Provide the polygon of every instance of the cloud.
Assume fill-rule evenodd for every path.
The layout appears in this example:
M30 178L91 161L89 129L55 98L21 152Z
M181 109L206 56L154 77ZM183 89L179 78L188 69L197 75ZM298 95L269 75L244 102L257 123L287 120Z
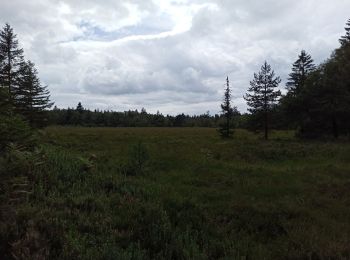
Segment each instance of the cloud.
M203 113L209 110L213 113L218 113L224 89L225 77L229 76L233 89L234 103L244 112L247 106L242 98L254 73L266 59L285 82L292 63L302 49L308 51L318 64L326 59L338 45L338 39L343 32L343 28L348 16L350 2L346 0L314 0L302 1L282 0L278 1L272 0L259 1L245 0L118 0L97 1L93 0L38 0L34 1L18 0L2 1L0 11L0 23L9 22L14 28L25 51L25 55L37 64L42 81L49 86L53 99L59 107L75 106L80 100L85 107L93 108L125 110L145 107L148 111L174 114L179 113Z

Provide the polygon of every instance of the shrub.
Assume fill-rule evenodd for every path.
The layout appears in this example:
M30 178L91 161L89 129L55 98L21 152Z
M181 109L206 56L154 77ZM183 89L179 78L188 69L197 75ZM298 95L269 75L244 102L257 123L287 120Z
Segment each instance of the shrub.
M24 121L23 121L21 117L14 115L8 116L0 115L0 151L4 151L4 150L10 143L14 143L21 144L21 146L25 146L27 148L33 148L35 143L35 138L34 140L33 132L29 125Z
M128 174L140 174L144 173L145 169L145 167L149 159L149 155L147 147L140 141L136 144L132 145L129 151L128 164Z

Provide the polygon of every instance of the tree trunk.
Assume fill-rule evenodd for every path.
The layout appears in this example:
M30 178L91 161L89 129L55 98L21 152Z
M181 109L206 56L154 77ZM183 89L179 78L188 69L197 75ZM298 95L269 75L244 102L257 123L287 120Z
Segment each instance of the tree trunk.
M229 115L228 113L227 116L227 127L226 125L227 129L227 137L231 136L230 135L230 132L229 134L230 130L230 125L229 118L230 120Z
M267 115L268 106L267 93L266 95L267 91L267 84L265 83L264 90L264 117L265 125L264 123L265 129L265 140L268 140L268 113ZM266 75L265 77L265 82L266 82Z
M8 65L7 72L8 82L9 96L9 100L11 105L13 105L12 102L13 102L13 98L12 94L13 94L12 86L11 69L12 69L11 66L11 55L10 48L7 53L7 60L8 64L6 65Z
M266 110L265 110L264 115L265 119L264 117L265 124L264 122L265 130L265 140L268 140L268 114Z

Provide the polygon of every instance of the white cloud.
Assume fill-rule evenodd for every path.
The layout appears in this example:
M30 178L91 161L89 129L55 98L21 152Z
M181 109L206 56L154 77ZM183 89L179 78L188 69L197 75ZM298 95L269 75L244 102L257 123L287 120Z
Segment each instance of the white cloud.
M144 107L153 112L159 110L164 113L203 113L208 110L214 113L219 111L226 75L229 75L232 84L235 104L244 112L245 106L242 96L246 90L253 73L259 69L264 60L270 62L278 75L285 79L290 69L291 64L296 58L302 48L311 53L318 64L329 56L332 50L338 46L338 39L343 32L344 24L349 17L350 4L349 0L310 0L306 1L276 0L257 1L249 0L132 0L108 0L104 1L88 0L38 0L34 1L18 0L0 0L0 23L9 22L14 28L25 51L25 55L36 63L43 82L49 86L54 100L59 107L74 106L81 100L86 107L95 108L124 110Z

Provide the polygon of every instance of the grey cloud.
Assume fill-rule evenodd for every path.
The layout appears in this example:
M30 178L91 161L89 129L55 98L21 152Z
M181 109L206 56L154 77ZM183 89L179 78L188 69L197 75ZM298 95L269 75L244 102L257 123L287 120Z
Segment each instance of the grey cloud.
M343 0L310 0L306 1L276 0L257 1L253 0L195 0L167 1L157 0L149 1L141 0L73 1L39 0L35 1L14 0L1 2L0 23L9 22L14 28L25 51L25 55L36 63L43 83L48 84L56 104L61 107L74 106L81 100L86 107L95 108L124 110L144 107L151 112L159 111L166 113L202 113L209 110L217 114L224 90L225 76L229 76L233 88L234 102L243 112L246 107L242 97L248 86L254 72L258 71L265 60L271 63L275 71L285 82L292 63L302 48L311 53L317 64L325 60L338 45L337 40L343 32L344 24L349 17L350 2ZM188 28L181 24L190 13L193 24ZM179 25L183 26L184 31L171 33L172 29ZM148 35L155 35L146 39L141 36ZM122 40L130 36L136 36L132 39Z

